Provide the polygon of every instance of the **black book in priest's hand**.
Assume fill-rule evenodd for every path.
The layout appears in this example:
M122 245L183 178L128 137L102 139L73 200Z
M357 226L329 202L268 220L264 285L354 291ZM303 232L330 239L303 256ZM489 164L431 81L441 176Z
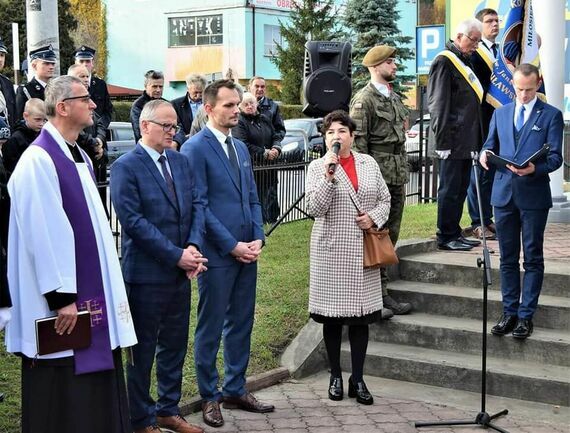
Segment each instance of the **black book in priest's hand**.
M82 349L91 346L91 323L89 311L79 311L77 317L77 321L73 331L69 334L66 332L62 335L57 334L55 327L56 316L35 320L36 330L36 338L38 355L46 355L67 350Z

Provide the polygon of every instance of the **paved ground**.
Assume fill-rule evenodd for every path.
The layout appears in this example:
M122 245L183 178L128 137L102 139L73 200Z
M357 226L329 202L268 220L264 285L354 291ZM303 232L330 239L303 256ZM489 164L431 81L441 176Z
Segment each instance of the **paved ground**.
M570 225L562 223L551 223L548 224L545 232L544 255L546 261L552 261L556 262L561 261L570 261ZM495 241L487 241L488 248L496 252L492 257L496 257L496 266L498 269L499 248L498 241L494 240ZM481 255L482 245L468 252L456 253L451 254L468 254Z
M203 425L200 412L186 418L189 422L205 427L207 432L324 433L340 432L373 433L445 433L466 433L483 431L477 426L415 428L414 421L426 420L474 419L480 407L480 400L477 394L460 392L370 377L364 378L376 398L372 406L361 405L346 396L344 400L336 402L327 399L328 373L324 372L302 380L290 380L255 393L260 400L273 403L276 407L275 412L268 414L256 414L238 410L222 410L225 421L223 428L216 429ZM511 433L569 433L568 412L544 405L539 409L533 404L506 399L488 399L487 409L491 411L508 408L511 413L495 423ZM453 405L429 403L433 399L440 401L452 401ZM531 422L530 417L543 420ZM349 376L345 373L345 382ZM470 406L474 410L465 410Z

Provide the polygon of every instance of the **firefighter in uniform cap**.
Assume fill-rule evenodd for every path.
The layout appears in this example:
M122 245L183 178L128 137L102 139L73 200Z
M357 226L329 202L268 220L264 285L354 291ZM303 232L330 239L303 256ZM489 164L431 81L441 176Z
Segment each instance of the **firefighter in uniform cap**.
M31 51L29 53L31 69L34 76L27 84L19 86L16 93L16 119L20 121L23 117L24 107L27 100L34 98L45 100L44 94L47 83L54 75L56 59L56 55L51 44Z
M405 185L408 181L408 164L405 146L405 131L409 112L397 94L393 91L390 83L395 79L397 67L394 56L397 49L386 45L379 45L369 50L361 63L368 68L371 78L369 83L355 95L351 102L350 115L357 125L353 147L356 151L371 155L377 162L391 194L391 207L388 221L385 226L389 229L391 241L395 245L398 240L405 199ZM381 268L383 302L382 319L388 319L395 314L408 314L412 308L411 304L398 302L389 295L387 289L388 278L386 268Z
M101 118L105 127L108 128L112 119L113 107L107 87L106 82L93 74L94 62L94 58L96 50L87 46L83 45L76 50L75 55L75 64L80 64L86 67L90 75L88 90L92 100L97 106L95 111Z

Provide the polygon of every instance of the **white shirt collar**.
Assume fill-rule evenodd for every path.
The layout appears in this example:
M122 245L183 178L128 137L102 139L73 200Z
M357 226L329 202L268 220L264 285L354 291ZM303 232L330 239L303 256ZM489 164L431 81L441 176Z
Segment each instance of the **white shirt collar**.
M167 152L160 153L151 147L143 143L141 138L139 142L139 143L144 150L148 153L152 160L156 163L158 163L158 158L159 160L160 156L164 155L166 159L168 159L166 153Z
M527 122L531 114L537 99L536 95L534 99L525 104L521 104L517 101L516 100L515 107L515 112L513 120L515 127L517 124L517 119L519 115L519 112L521 105L524 105L525 110L523 114L524 114L523 119L523 126Z
M390 97L391 92L389 87L387 85L373 81L371 81L374 86L378 91L378 92L387 97Z
M528 113L532 112L532 111L537 100L538 99L536 95L532 100L525 104L521 104L517 99L515 106L515 111L517 114L519 110L521 105L524 105L525 109L525 115Z
M488 39L484 37L481 38L481 39L483 43L481 44L483 47L488 53L493 60L495 60L496 59L494 53L492 49L492 45L495 44L498 53L498 44L495 42L493 42Z
M44 88L48 85L46 84L48 83L44 82L37 77L34 77L39 84L40 82L40 85Z
M219 142L224 146L226 146L225 140L229 135L231 138L231 128L229 133L227 136L222 132L217 129L212 125L210 121L208 121L206 125L214 135Z
M493 44L498 45L497 43L490 40L484 37L481 38L481 39L484 43L484 44L490 51Z

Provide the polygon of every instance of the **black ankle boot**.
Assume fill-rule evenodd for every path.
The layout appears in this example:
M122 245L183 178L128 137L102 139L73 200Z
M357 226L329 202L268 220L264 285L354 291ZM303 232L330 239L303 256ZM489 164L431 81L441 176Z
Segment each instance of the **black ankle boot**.
M355 383L353 383L352 376L349 378L349 382L348 397L352 398L356 397L356 401L361 404L368 405L373 404L373 398L366 386L363 380Z
M328 396L330 400L338 401L343 399L343 381L341 376L335 377L331 375L330 380L328 392Z

